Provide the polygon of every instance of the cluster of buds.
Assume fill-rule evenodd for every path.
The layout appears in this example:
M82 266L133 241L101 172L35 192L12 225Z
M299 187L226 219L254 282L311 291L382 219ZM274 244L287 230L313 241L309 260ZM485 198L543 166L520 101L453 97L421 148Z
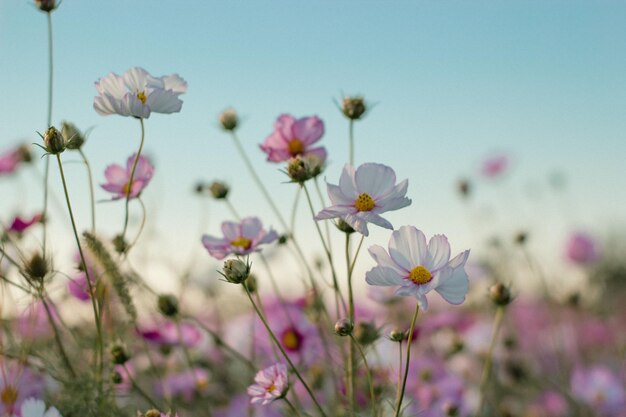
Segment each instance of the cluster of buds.
M302 183L319 175L324 170L324 161L315 155L308 155L304 156L298 156L291 158L288 162L286 173L291 178L293 182Z
M364 99L362 96L347 96L343 98L342 109L342 113L348 118L352 120L358 120L364 115L366 111L366 107Z
M65 121L62 124L62 128L61 130L65 143L67 149L76 150L80 149L84 144L86 139L82 132L73 124L69 122Z
M244 283L249 276L251 270L251 266L248 262L244 262L239 259L230 259L225 261L221 274L227 281L231 283L238 284Z
M210 185L203 182L198 182L195 187L195 192L198 194L203 195L208 192L216 199L226 199L230 190L229 186L223 182L217 181L213 181Z
M219 120L220 124L224 130L229 131L234 131L237 127L239 122L237 113L234 109L230 108L223 111L219 116Z

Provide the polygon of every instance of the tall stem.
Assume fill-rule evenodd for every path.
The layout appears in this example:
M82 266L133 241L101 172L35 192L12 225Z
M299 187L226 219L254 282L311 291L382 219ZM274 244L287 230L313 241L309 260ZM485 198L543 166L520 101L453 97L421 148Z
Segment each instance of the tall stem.
M347 396L348 396L350 412L354 414L355 410L355 367L356 369L355 360L355 338L351 337L349 342L347 378ZM346 234L345 247L345 251L347 270L348 296L348 310L349 320L354 326L354 304L351 275L352 276L350 267L351 263L350 254L350 234Z
M479 407L477 411L477 415L481 414L484 406L486 390L489 380L493 363L493 354L504 315L504 306L497 306L494 322L492 337L483 369L480 386L480 396Z
M52 27L51 11L46 13L47 18L48 38L48 67L49 65L48 91L47 128L51 126L52 113L53 93L53 50ZM44 259L46 258L47 240L47 228L48 194L49 164L50 166L49 158L46 158L44 170L44 198L42 214L42 218L44 219L43 226L43 235L42 250Z
M121 235L123 240L127 231L128 224L129 218L129 202L131 198L134 177L136 169L144 144L145 131L143 118L139 118L140 123L141 127L141 138L140 145L135 157L131 171L129 181L127 186L128 190L125 203L125 218L123 230Z
M53 330L55 341L64 364L72 377L76 377L76 374L70 362L62 342L59 331L49 306L46 301L43 294L43 290L40 290L40 294L41 301L43 305L49 322Z
M322 416L326 417L325 413L312 391L299 372L289 357L271 329L266 319L257 306L252 297L247 287L242 284L243 287L252 305L260 319L266 329L272 340L288 363L296 376L303 385L308 394L314 403L318 410Z
M354 166L354 142L353 129L354 121L350 118L349 125L349 161L351 166Z
M378 413L376 400L374 387L372 378L371 369L368 364L366 356L361 346L355 338L353 334L350 334L350 338L352 339L360 354L363 361L369 386L370 394L371 405L373 413L373 417L377 417Z
M412 321L407 340L407 347L405 363L405 368L400 394L397 400L396 408L395 413L395 417L397 417L400 415L401 407L405 391L407 378L408 377L409 369L410 357L412 338L415 326L419 311L419 304L417 304L414 315Z
M96 216L95 213L95 199L94 192L93 179L91 167L89 162L86 156L80 147L78 150L85 165L87 170L89 186L90 197L91 209L91 231L95 236L95 228L96 230L95 221Z

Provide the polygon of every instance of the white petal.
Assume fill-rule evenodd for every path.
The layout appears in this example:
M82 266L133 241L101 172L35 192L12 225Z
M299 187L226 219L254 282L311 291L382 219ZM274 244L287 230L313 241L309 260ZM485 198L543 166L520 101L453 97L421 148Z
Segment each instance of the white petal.
M147 71L142 68L138 67L133 67L128 70L122 77L125 85L128 90L133 93L144 91L147 86L154 83L154 78Z
M44 415L44 417L62 417L59 411L54 407L50 407L46 412Z
M228 221L224 221L221 226L221 229L225 239L231 241L240 237L240 231L241 231L239 223Z
M431 237L428 245L428 249L430 260L429 264L424 266L431 271L437 270L445 266L448 262L450 258L451 249L449 243L447 239L444 235L435 235Z
M394 269L386 267L379 266L374 268L366 273L366 282L371 285L386 286L401 286L405 281L403 277L399 274Z
M327 189L329 197L333 205L354 205L354 200L348 197L343 194L340 187L332 184L327 184Z
M376 245L372 245L369 249L370 254L376 262L377 262L378 266L390 268L394 269L398 274L405 276L407 275L409 271L404 269L393 260L383 247Z
M45 410L45 405L43 401L33 398L29 398L22 403L21 409L22 417L43 417Z
M339 184L342 193L353 202L355 201L359 194L358 194L356 185L355 180L355 175L354 168L350 164L346 164L343 169L340 177Z
M409 206L412 202L412 200L406 197L397 197L393 198L383 200L376 201L376 206L373 211L378 212L376 213L381 213L402 208Z
M369 232L367 226L367 222L357 216L353 214L347 214L342 217L344 221L350 225L354 230L360 233L365 236L369 236Z
M439 284L435 289L445 300L452 304L461 304L464 300L469 288L469 282L468 277L463 267L453 268L448 267L440 272Z
M355 181L358 194L359 193L368 193L371 197L376 198L389 193L393 189L396 179L394 171L389 167L381 164L373 163L365 163L358 167L355 174Z
M159 89L155 89L147 92L147 98L146 102L152 112L168 114L178 112L182 109L182 101L178 98L176 94L171 91L168 91Z
M97 91L102 95L105 94L112 96L119 100L124 96L127 91L124 83L123 78L113 73L110 73L104 77L99 80L95 83Z
M130 115L140 118L149 118L150 114L150 108L137 98L136 94L127 93L124 98L120 102L120 108L118 112L119 114Z
M359 212L354 215L362 219L367 222L375 224L381 227L386 228L392 230L393 228L392 224L384 218L373 212Z
M402 265L405 269L410 270L416 266L425 264L429 257L426 239L424 233L412 226L403 226L392 233L389 244L389 252L392 258Z
M448 266L454 268L460 267L464 267L469 255L470 251L471 250L466 250L458 255L454 258L449 261Z
M381 198L386 199L390 199L394 198L403 197L405 196L408 188L408 180L406 179L399 183L389 190L386 194L381 196Z
M170 90L178 95L186 92L188 87L186 81L176 74L171 74L171 75L160 77L163 82L165 90Z

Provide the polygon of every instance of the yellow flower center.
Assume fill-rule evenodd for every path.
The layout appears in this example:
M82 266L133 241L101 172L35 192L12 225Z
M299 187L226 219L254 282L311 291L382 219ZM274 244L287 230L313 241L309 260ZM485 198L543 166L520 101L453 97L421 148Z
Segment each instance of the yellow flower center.
M304 145L301 140L295 138L291 140L287 144L289 152L292 156L296 156L302 154L304 151Z
M130 182L129 182L125 184L123 188L123 193L124 195L128 195L131 194L132 190L132 187ZM134 184L134 181L133 182Z
M275 384L272 383L269 387L268 386L266 390L268 393L272 393L276 388Z
M196 383L196 387L197 391L201 391L207 388L208 386L208 382L206 378L198 378L197 382Z
M411 270L408 278L413 282L418 285L425 284L431 281L433 277L431 273L428 269L423 266L417 266Z
M7 385L0 393L0 401L7 406L11 406L15 404L17 400L18 394L18 392L16 388L10 385Z
M139 91L141 92L137 92L137 98L143 103L141 104L145 104L147 100L147 97L144 91Z
M365 193L361 193L357 198L354 204L355 204L356 209L360 212L365 211L370 211L375 207L375 203L373 199L369 194Z
M250 248L252 243L250 239L240 236L229 243L233 246L241 248L245 250L249 249Z
M301 341L301 337L296 331L292 329L288 329L283 333L282 338L282 342L287 350L295 351L300 348Z

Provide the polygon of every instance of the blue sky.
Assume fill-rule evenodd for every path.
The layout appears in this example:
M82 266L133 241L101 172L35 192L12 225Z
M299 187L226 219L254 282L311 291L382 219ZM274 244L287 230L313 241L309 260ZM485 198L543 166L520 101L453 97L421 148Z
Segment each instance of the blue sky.
M626 154L626 4L621 2L545 1L288 1L65 1L53 15L55 54L54 124L68 118L82 128L95 127L85 149L94 166L96 182L102 182L105 165L122 162L138 147L139 125L134 119L115 116L101 117L93 109L94 81L112 71L119 74L134 66L142 66L155 76L178 73L189 82L181 114L152 116L146 122L146 153L152 157L158 171L144 198L150 211L148 232L164 245L161 250L175 258L198 253L200 217L211 214L205 232L215 233L228 212L220 204L203 207L191 191L196 180L224 179L233 186L232 200L244 215L259 215L268 224L279 226L251 182L228 137L217 128L216 116L222 109L233 105L245 119L239 134L257 168L288 213L294 191L276 165L266 164L258 146L271 131L278 114L318 115L327 123L323 142L330 154L326 179L335 183L347 156L347 124L332 102L343 94L362 93L375 107L356 127L356 162L381 162L395 168L399 179L408 178L413 206L389 216L395 226L412 223L429 234L446 233L457 250L477 246L492 229L505 234L521 229L535 230L555 252L566 229L579 226L603 233L625 222L626 180L623 167ZM0 143L3 149L23 140L33 143L46 122L47 66L46 19L26 0L0 1ZM479 180L471 215L455 194L454 185L459 177L475 177L481 159L498 151L510 154L514 164L508 177L495 184ZM0 186L6 190L2 205L5 212L36 210L41 195L34 175L22 173L18 185L0 178ZM88 226L88 208L82 168L74 163L67 167L81 225ZM101 203L98 208L100 230L111 235L121 228L123 204ZM552 196L545 179L553 172L563 173L568 180L567 193L559 197ZM371 243L385 244L390 233L379 228L372 232ZM298 215L303 233L312 230L305 210ZM467 218L483 218L478 225L468 226ZM59 188L58 177L52 176L53 186ZM98 199L108 198L99 190ZM66 161L78 159L64 154Z

